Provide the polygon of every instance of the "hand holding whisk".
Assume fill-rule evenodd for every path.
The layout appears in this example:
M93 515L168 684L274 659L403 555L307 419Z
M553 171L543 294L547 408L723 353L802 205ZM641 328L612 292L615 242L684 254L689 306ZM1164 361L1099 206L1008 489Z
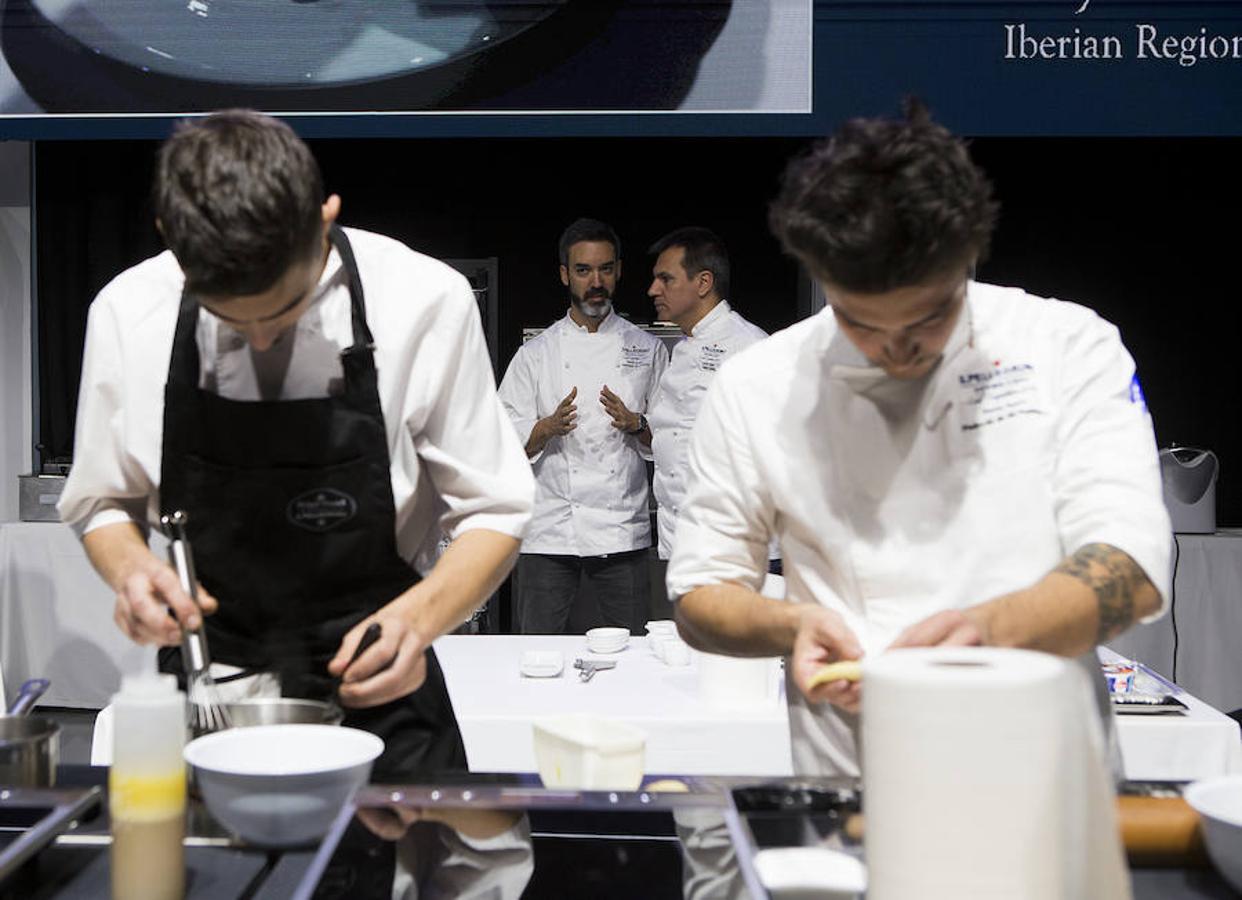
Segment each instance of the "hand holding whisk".
M192 733L196 735L226 729L232 726L227 708L221 703L216 685L210 671L211 664L206 636L201 625L193 630L182 627L182 655L187 677L188 721ZM161 517L161 522L170 541L169 551L170 559L178 575L182 588L194 603L198 605L198 589L191 550L186 531L188 515L179 510Z

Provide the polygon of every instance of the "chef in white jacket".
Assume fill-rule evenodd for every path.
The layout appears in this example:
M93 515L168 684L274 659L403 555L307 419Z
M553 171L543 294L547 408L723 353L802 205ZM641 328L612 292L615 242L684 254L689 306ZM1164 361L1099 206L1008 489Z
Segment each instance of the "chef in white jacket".
M665 561L671 554L678 510L685 499L689 448L694 424L710 383L726 359L768 336L764 331L741 316L727 301L730 287L730 261L723 241L709 229L691 226L676 229L655 242L649 251L655 258L649 290L659 320L675 323L685 335L673 348L669 366L661 379L648 420L652 433L654 464L653 488L657 503L658 557Z
M564 633L581 584L591 584L604 624L634 629L644 623L649 609L650 577L647 556L651 536L646 465L652 435L645 416L668 361L663 342L616 315L611 304L621 272L620 243L613 229L601 221L580 218L566 229L559 242L560 276L571 301L566 315L519 349L506 372L498 391L530 459L537 486L534 515L519 554L517 604L522 633Z
M287 696L341 700L347 725L368 729L386 741L375 777L396 781L467 768L464 749L432 641L462 623L504 579L516 554L533 495L533 482L495 393L478 313L466 280L447 266L389 238L336 225L342 199L325 192L318 165L306 145L282 122L251 111L231 110L181 124L158 152L154 193L157 225L169 249L121 273L104 288L90 308L79 401L75 465L59 504L60 517L78 532L93 565L116 593L115 622L135 643L161 643L160 668L184 675L180 628L204 626L224 692L278 689ZM172 568L147 547L147 531L176 510L187 513L203 610L188 597ZM353 660L361 636L375 622L382 638ZM452 543L437 559L432 553L443 533Z
M1162 503L1155 441L1132 361L1114 327L1086 308L973 281L974 264L986 251L996 213L990 187L959 142L914 104L903 121L856 120L790 167L771 215L774 232L821 284L829 308L751 348L721 368L699 416L690 456L690 482L668 578L683 636L701 648L738 655L788 655L795 769L802 773L857 774L856 719L864 686L844 679L810 687L810 677L829 662L856 659L896 646L968 644L1027 647L1078 658L1100 681L1092 650L1136 622L1158 617L1168 594L1171 529ZM779 536L788 591L785 603L759 596L768 539Z

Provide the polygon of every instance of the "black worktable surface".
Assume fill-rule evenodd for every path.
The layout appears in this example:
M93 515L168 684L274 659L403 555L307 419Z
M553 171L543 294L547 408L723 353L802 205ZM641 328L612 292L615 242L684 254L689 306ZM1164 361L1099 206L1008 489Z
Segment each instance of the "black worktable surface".
M679 898L683 896L683 841L708 832L732 843L738 855L712 895L746 896L745 863L758 847L793 843L830 830L822 819L812 827L797 821L800 815L809 822L815 815L791 809L785 826L751 812L734 817L728 781L688 781L696 794L587 794L539 791L528 778L475 776L469 784L366 789L359 797L359 815L347 809L323 845L286 852L237 846L197 805L189 813L186 852L187 898L266 900L294 897L351 898L391 897L397 853L416 889L410 896L451 895L486 886L497 897ZM0 886L0 899L107 898L109 891L106 799L93 814ZM1135 900L1190 900L1237 897L1212 869L1136 869L1132 869ZM106 768L61 767L58 788L104 784ZM490 827L481 837L469 818L505 815L512 828ZM13 835L0 831L0 850Z

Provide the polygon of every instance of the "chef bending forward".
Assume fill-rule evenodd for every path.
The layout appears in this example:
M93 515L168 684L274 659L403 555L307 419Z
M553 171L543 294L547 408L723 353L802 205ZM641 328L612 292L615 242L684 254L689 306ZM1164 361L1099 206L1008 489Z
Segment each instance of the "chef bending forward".
M771 217L775 233L821 284L829 308L742 352L719 371L698 419L690 456L689 498L682 508L668 580L682 634L699 648L739 655L789 655L791 724L797 772L857 775L856 718L864 685L846 679L810 686L821 666L901 646L982 644L1031 648L1078 658L1103 688L1092 649L1137 622L1160 615L1169 580L1171 527L1162 503L1155 442L1133 363L1114 327L1080 306L976 282L973 270L986 251L996 214L990 187L961 144L913 104L905 121L856 120L790 167ZM787 585L787 603L759 596L771 535L779 539Z
M448 267L383 236L336 226L340 197L324 195L319 169L308 149L286 125L257 113L233 110L180 126L159 152L154 194L157 224L169 250L120 274L100 292L90 311L78 413L75 463L60 504L61 516L79 532L94 566L116 592L115 620L135 642L161 644L161 669L180 671L180 623L194 628L200 616L170 567L148 550L145 531L172 510L186 510L213 659L241 675L275 673L285 695L324 699L340 675L347 723L375 732L387 742L374 776L387 781L466 766L461 739L431 642L466 619L508 573L530 513L534 488L528 464L499 403L472 293L465 279ZM368 623L380 622L383 637L354 663L346 665ZM432 554L442 531L453 540L438 562Z

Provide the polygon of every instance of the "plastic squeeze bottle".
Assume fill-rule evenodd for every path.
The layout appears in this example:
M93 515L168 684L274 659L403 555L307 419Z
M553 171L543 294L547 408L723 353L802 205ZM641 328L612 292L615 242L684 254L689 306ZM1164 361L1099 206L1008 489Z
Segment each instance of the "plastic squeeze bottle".
M113 697L114 725L113 758L109 776L109 809L111 821L111 895L114 900L180 900L185 894L185 872L183 846L186 802L186 781L183 751L186 738L185 695L178 690L174 675L124 675L120 692Z

